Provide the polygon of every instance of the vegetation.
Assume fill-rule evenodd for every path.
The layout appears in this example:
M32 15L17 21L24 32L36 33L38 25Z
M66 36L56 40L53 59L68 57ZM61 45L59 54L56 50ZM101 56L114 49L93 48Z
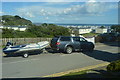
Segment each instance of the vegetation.
M39 25L41 26L36 26L28 27L28 29L26 31L36 35L38 37L52 37L56 36L63 35L65 36L70 35L69 29L61 26L58 26L54 24L48 24L44 23L44 24Z
M61 75L61 79L62 77L69 78L95 78L93 77L98 78L114 78L118 80L120 79L120 60L117 60L112 62L108 65L106 66L108 67L100 67L90 70L85 70L77 72L73 72L66 74L62 76Z
M83 70L83 71L79 71L79 72L71 72L71 73L66 74L60 77L60 79L65 78L67 79L67 78L72 78L72 79L83 79L83 78L89 78L90 79L90 78L93 79L93 78L99 79L102 78L103 80L104 78L107 79L107 78L110 79L110 78L113 78L114 79L115 78L115 80L120 80L120 75L119 72L115 72L115 74L111 74L112 73L107 71L107 69L105 67L99 67L99 68L91 69L91 70ZM115 75L116 74L116 75Z
M111 29L113 29L113 32L119 32L120 34L120 25L113 25L112 24Z
M106 27L102 26L100 28L102 29Z
M2 17L2 21L0 23L1 23L6 26L31 26L32 24L33 23L29 20L25 20L27 19L21 18L21 17L17 15L15 16L8 15L4 15L2 16L0 16L1 17Z
M120 73L120 60L116 60L118 61L114 61L110 63L107 67L107 71L113 71L114 72L119 71Z
M1 23L5 26L27 26L27 27L26 31L22 31L10 29L4 28L2 30L2 37L5 38L24 38L28 37L26 38L30 37L28 38L35 37L33 38L38 37L52 37L61 35L65 36L70 35L69 29L64 27L53 24L47 24L45 23L38 26L33 24L32 22L23 18L20 18L22 17L15 15L17 16L5 15L3 16L2 17L2 21L0 23Z
M91 37L96 36L100 33L87 33L85 34L81 34L85 37Z
M120 41L119 38L120 40L120 34L114 33L105 33L97 35L97 37L95 39L96 42L109 42Z
M61 77L66 77L67 78L69 77L69 78L84 78L88 76L85 76L85 74L87 74L88 71L90 71L90 70L79 71L79 72L71 72L72 73L66 74ZM83 76L84 75L84 76Z
M22 31L10 29L5 28L1 30L3 30L2 33L2 37L5 38L21 38L30 37L28 38L33 37L35 37L33 38L38 37L52 37L60 35L64 35L65 36L70 35L70 33L68 29L68 28L63 27L52 24L47 24L47 26L42 26L43 24L39 26L34 26L36 25L27 28L26 31Z
M25 32L20 31L11 29L4 28L6 29L1 29L3 30L2 33L2 38L18 38L31 37L35 37L37 36L33 34L25 31Z

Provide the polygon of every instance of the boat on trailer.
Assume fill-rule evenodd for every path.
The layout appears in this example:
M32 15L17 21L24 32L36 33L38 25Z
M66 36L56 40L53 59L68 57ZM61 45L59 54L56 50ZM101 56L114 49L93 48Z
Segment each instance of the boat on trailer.
M27 44L19 45L13 46L13 43L9 42L8 41L6 45L4 49L3 47L3 52L7 55L18 53L20 53L20 55L21 55L25 58L27 58L28 57L30 53L27 52L38 50L42 50L41 51L45 49L49 44L49 42L47 41L42 41L42 42Z

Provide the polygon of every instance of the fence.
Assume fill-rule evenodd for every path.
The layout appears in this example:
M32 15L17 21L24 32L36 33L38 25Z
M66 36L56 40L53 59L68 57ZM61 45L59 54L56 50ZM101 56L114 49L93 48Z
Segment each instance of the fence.
M2 46L6 45L7 42L12 42L14 46L15 45L26 44L32 43L36 43L42 41L46 41L50 42L52 38L1 38L0 41L2 41ZM95 43L95 41L94 37L92 38L85 38L89 41Z
M36 43L42 41L49 41L50 42L52 38L1 38L0 41L2 41L2 44L3 46L6 45L7 42L12 42L14 46L15 45L26 44L32 43Z

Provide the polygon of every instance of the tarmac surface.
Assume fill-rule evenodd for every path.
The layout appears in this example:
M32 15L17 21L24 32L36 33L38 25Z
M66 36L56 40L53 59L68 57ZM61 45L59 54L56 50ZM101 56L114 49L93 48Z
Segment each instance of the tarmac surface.
M108 63L112 61L117 60L119 57L119 47L118 43L109 43L103 44L99 43L95 45L97 46L93 52L74 52L71 54L67 54L56 52L52 52L49 48L47 51L49 52L45 53L42 53L38 55L32 55L28 57L30 58L23 58L20 56L3 57L2 62L2 77L5 78L32 78L36 77L43 78L41 77L46 76L54 74L68 71L77 69L84 68L90 66L98 65L104 63Z

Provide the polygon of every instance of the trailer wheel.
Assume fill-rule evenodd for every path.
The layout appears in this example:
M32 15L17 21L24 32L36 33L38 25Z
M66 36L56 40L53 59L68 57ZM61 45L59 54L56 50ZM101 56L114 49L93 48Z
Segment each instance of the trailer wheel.
M24 53L23 56L24 58L28 58L29 55L26 53Z

